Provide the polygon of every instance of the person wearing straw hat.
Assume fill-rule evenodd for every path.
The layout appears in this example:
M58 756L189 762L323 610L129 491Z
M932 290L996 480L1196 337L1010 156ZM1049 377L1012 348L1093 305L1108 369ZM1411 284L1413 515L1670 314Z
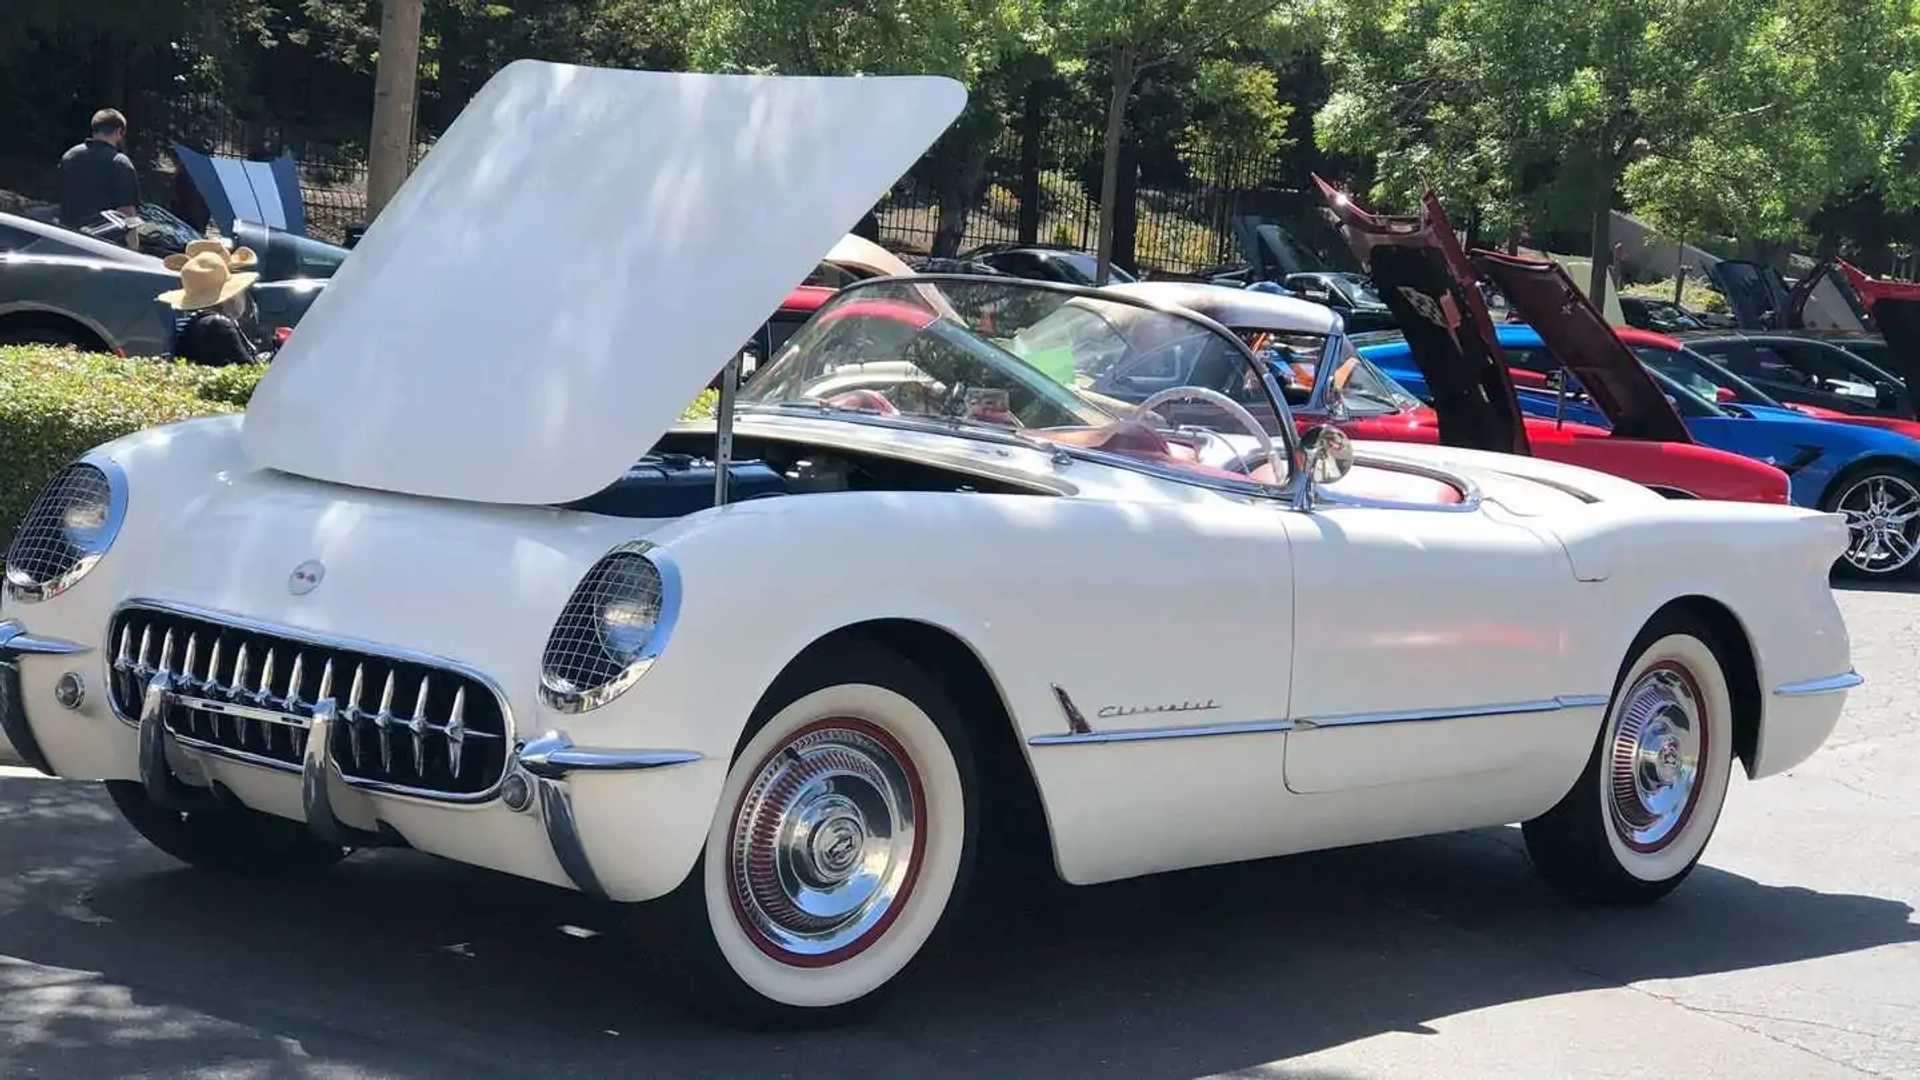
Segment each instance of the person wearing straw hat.
M184 254L171 255L164 261L167 268L180 274L182 287L160 294L157 299L185 315L176 329L174 357L208 366L255 363L262 353L242 328L248 312L247 290L260 276L253 268L258 261L251 249L241 247L229 251L222 241L208 239L192 241Z

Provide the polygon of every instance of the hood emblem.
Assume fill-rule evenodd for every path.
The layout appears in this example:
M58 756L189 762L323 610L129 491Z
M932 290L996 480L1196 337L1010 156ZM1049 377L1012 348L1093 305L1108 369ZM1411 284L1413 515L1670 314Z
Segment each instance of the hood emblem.
M295 567L288 579L288 590L292 595L301 596L309 594L319 586L325 575L325 566L318 560L307 560Z

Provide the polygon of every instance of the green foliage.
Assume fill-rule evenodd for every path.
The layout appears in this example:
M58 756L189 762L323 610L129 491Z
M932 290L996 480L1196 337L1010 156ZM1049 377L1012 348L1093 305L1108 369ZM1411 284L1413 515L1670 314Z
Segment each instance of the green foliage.
M1689 276L1682 287L1680 305L1690 310L1724 314L1730 310L1724 295L1696 276ZM1621 295L1666 301L1672 301L1674 296L1673 279L1667 278L1649 282L1641 282L1623 285L1620 290Z
M1279 99L1278 74L1269 66L1210 57L1198 64L1188 94L1193 116L1184 132L1186 148L1192 155L1262 161L1293 148L1289 130L1295 106Z
M0 346L0 549L4 548L15 524L53 473L91 448L134 431L195 416L233 411L244 405L266 367L211 368L141 359L126 359L42 346Z
M1620 190L1634 209L1663 229L1786 238L1831 194L1891 169L1897 146L1916 120L1915 35L1920 13L1909 0L1871 0L1839 6L1828 0L1763 0L1743 5L1714 0L1314 0L1335 89L1318 115L1316 138L1324 150L1361 156L1374 163L1373 199L1404 208L1428 185L1456 206L1470 207L1483 230L1501 238L1522 227L1581 227Z

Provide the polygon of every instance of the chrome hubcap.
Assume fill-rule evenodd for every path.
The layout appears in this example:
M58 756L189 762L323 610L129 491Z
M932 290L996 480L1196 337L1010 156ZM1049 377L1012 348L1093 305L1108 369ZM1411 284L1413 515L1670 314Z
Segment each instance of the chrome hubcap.
M1697 801L1708 738L1704 703L1690 674L1676 665L1659 665L1642 674L1625 693L1609 746L1609 811L1614 826L1621 839L1633 850L1651 852L1664 848L1681 830Z
M905 903L917 873L922 840L922 792L908 756L895 740L869 722L846 719L811 724L766 758L744 792L733 820L728 870L734 909L760 949L779 960L805 966L839 962L876 941Z
M1850 544L1845 557L1852 566L1864 572L1891 573L1905 568L1920 550L1920 491L1902 477L1891 475L1876 475L1860 480L1847 489L1835 507L1845 516L1850 530Z

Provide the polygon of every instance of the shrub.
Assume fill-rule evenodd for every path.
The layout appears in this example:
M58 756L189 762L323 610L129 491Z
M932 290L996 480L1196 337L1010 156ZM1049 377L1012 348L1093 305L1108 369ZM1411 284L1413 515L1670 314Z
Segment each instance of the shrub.
M1718 291L1697 277L1690 276L1683 285L1681 305L1691 310L1722 314L1728 313L1730 309L1724 296ZM1657 281L1634 283L1622 286L1620 295L1669 301L1673 300L1673 278L1666 278Z
M45 483L64 465L95 446L140 429L200 415L234 411L246 403L266 366L211 368L145 359L126 359L43 346L0 346L0 552L10 540L13 528Z

